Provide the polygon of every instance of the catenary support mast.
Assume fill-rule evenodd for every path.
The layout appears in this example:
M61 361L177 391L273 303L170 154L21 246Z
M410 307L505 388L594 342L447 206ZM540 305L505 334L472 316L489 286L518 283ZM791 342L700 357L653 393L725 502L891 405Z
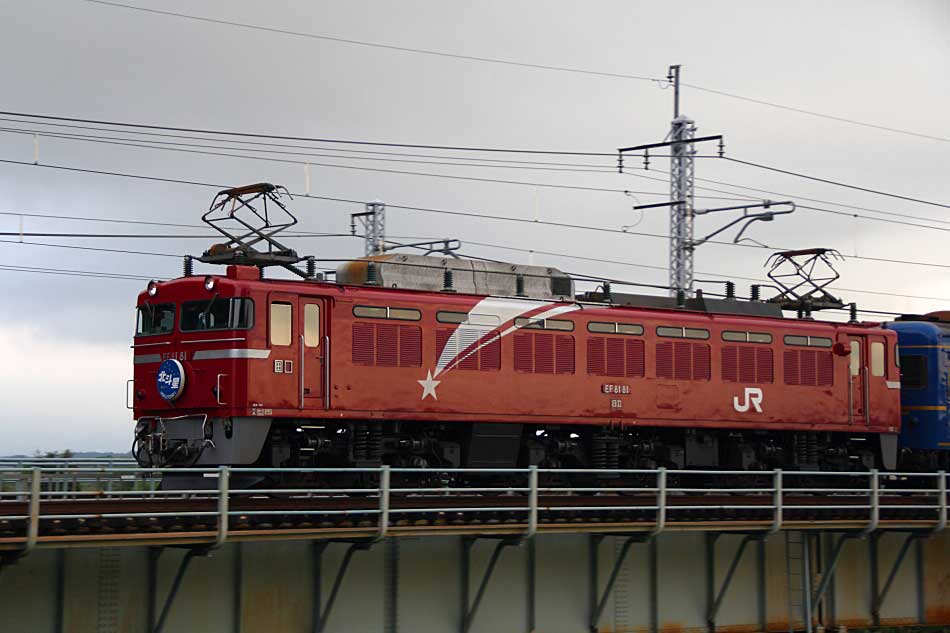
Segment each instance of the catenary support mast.
M679 102L680 74L680 65L670 66L668 77L674 88L674 116L671 129L670 196L671 203L670 224L670 247L669 282L671 295L676 296L679 290L690 296L693 291L693 231L694 209L694 143L684 142L694 139L696 129L694 121L680 114Z

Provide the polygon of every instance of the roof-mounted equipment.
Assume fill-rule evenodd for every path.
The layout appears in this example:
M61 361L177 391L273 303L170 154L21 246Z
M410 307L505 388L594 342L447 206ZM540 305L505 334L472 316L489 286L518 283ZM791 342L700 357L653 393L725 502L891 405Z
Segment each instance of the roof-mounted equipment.
M303 278L308 278L308 273L294 265L307 258L298 255L296 251L279 242L274 236L296 224L298 220L279 199L283 196L292 197L283 186L266 183L259 183L220 191L213 200L207 212L202 216L202 220L227 238L226 242L213 245L198 260L205 263L229 265L248 265L263 268L269 266L280 266Z
M776 252L767 259L768 277L778 285L779 294L769 299L769 302L779 304L783 310L797 311L800 317L809 317L813 311L825 309L839 309L845 306L844 302L827 291L828 287L840 277L833 264L835 260L844 261L843 256L836 249L821 248Z

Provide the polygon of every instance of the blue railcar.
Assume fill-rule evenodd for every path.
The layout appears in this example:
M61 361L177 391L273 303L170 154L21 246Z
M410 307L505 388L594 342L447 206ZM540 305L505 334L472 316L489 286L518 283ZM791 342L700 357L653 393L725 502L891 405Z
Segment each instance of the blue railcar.
M901 374L901 398L902 428L899 441L903 452L902 462L908 466L946 467L950 462L950 362L950 313L936 313L919 317L904 317L885 326L898 333L898 349Z

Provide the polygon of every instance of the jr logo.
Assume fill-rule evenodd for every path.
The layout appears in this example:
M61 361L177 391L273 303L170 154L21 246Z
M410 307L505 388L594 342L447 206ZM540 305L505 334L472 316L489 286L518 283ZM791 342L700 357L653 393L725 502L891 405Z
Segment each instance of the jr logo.
M738 396L734 396L733 401L734 408L737 412L744 413L749 411L751 406L758 413L762 413L762 409L761 405L763 398L763 391L759 388L753 388L747 387L744 391L744 400L741 404Z

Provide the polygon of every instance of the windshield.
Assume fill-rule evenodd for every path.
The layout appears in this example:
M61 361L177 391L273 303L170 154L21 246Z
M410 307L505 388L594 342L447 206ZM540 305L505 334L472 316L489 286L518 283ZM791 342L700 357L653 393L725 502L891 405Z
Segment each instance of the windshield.
M244 298L224 298L214 297L208 300L185 302L182 307L180 330L184 332L191 331L240 329L249 329L253 324L253 300Z
M174 325L175 311L175 304L169 303L154 305L146 304L137 309L136 336L145 336L171 333Z

